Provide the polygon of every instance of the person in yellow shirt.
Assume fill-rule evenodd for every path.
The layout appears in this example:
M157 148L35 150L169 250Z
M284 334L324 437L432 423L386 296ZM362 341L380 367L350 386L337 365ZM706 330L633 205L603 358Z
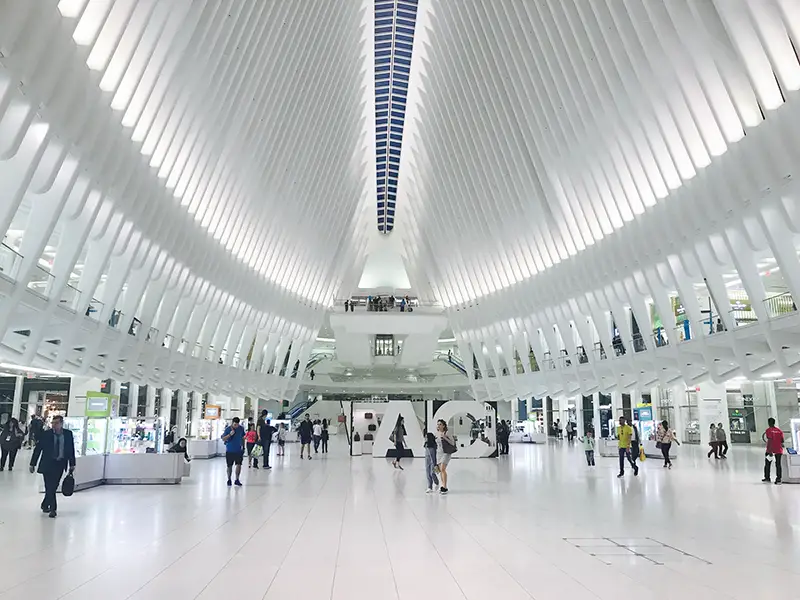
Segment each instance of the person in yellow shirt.
M619 458L619 466L620 470L618 475L618 479L624 476L624 467L626 458L631 465L634 471L634 476L638 476L638 467L632 457L631 452L631 441L634 434L632 426L628 424L625 417L621 416L619 419L619 425L617 431Z

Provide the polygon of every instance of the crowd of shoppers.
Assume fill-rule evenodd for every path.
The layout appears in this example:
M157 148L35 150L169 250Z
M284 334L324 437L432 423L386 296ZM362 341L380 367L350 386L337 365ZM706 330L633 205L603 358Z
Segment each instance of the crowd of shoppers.
M384 312L398 310L401 312L413 312L414 304L409 296L397 296L391 295L385 296L377 295L373 296L371 295L366 298L366 310L370 312ZM352 298L344 301L345 312L355 312L355 307L360 303Z

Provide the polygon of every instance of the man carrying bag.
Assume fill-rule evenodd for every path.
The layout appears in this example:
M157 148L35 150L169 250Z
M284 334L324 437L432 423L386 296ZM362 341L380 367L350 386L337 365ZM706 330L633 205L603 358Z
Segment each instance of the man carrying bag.
M63 428L63 417L58 415L52 418L52 428L43 432L39 437L30 464L30 473L37 471L43 476L45 491L45 495L41 505L42 512L49 513L49 518L55 518L57 514L57 504L56 493L65 470L71 475L74 471L76 463L73 435L71 431Z

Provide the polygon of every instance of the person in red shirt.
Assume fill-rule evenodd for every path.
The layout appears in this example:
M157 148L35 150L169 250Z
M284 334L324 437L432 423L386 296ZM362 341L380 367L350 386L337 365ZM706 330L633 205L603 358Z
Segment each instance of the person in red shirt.
M774 457L776 465L776 477L775 484L779 486L782 482L782 460L784 437L783 431L775 426L775 418L768 418L768 427L762 437L766 444L766 450L763 482L771 482L770 472L771 468L771 463Z
M248 430L245 435L246 448L247 450L249 461L249 468L253 467L254 462L255 464L255 468L258 468L258 458L253 456L253 451L255 447L257 439L257 434L252 423L248 426Z

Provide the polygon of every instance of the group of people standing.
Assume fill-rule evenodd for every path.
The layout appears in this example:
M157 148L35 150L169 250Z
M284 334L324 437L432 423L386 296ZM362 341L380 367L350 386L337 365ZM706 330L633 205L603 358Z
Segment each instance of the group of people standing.
M425 453L425 468L427 484L426 494L436 493L437 489L441 495L445 495L449 492L448 483L448 473L447 469L453 454L457 452L456 439L449 433L447 422L441 419L436 423L436 432L427 432L423 446ZM403 416L399 415L389 439L395 446L395 457L392 464L395 469L403 470L401 460L405 453L406 446L405 442L406 432Z
M496 433L498 452L499 455L509 455L509 443L511 432L511 426L506 420L499 421Z
M328 422L326 419L312 421L309 414L305 414L304 419L299 425L298 430L301 446L300 458L302 459L307 450L308 459L312 460L311 451L311 447L312 441L314 446L314 453L318 454L321 446L323 455L328 452L328 443L329 439Z

